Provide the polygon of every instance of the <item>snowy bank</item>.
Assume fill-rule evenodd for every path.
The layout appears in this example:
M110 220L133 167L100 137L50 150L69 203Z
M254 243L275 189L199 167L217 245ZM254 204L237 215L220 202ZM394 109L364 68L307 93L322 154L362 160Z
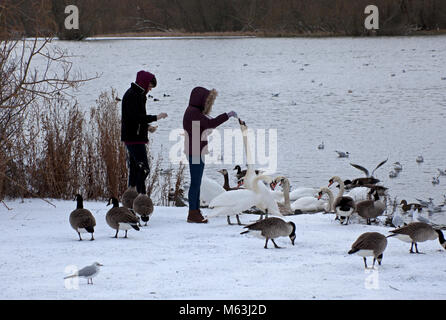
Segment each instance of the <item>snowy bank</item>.
M289 238L279 238L276 243L283 249L264 249L264 240L247 235L240 235L242 226L227 226L225 217L213 218L208 225L186 224L186 208L157 207L148 226L139 231L130 230L128 239L113 239L115 232L105 223L105 215L108 209L105 202L85 202L84 206L96 216L95 241L79 241L76 233L70 226L68 220L70 212L75 208L75 202L54 200L55 208L40 200L8 201L13 210L0 207L0 220L1 226L0 299L288 299L446 299L446 270L444 261L446 254L437 241L419 243L419 249L426 254L408 254L410 245L389 237L382 265L374 271L365 270L361 256L346 254L353 243L362 232L376 231L387 235L390 228L357 224L345 226L339 225L331 214L300 215L285 218L295 222L297 227L296 245L292 247ZM92 285L87 285L87 280L80 278L78 288L62 279L71 272L73 266L80 268L96 261L104 265ZM241 215L242 223L254 221L259 216Z

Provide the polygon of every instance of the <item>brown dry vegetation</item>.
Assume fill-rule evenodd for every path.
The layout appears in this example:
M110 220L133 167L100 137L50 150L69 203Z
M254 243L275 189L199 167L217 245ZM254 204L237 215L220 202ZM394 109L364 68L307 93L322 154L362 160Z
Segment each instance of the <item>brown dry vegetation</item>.
M44 197L70 199L77 193L83 194L85 199L103 199L112 196L119 197L127 187L126 149L120 140L120 108L115 91L101 93L96 102L87 115L82 112L75 99L75 90L89 78L72 70L69 54L55 46L49 46L53 38L45 36L46 29L41 26L47 26L49 31L53 24L49 18L37 15L48 11L48 1L33 1L32 5L27 1L4 0L0 4L0 201L6 197ZM148 180L150 192L162 200L153 199L156 205L166 197L163 193L166 188L163 184L171 185L170 179L159 180L159 172L162 159L159 155L155 161L153 156L149 151L151 172ZM24 40L25 34L33 34L36 38Z
M40 16L38 27L40 33L56 34L63 39L81 39L93 35L117 34L176 35L209 33L215 35L231 33L261 36L303 36L368 35L369 33L364 27L364 10L367 5L374 4L379 8L380 18L380 28L374 35L403 35L429 32L436 33L446 29L446 0L374 0L371 4L369 0L196 0L134 0L130 1L114 0L15 0L17 10L9 17L11 21L28 35L34 35L36 24L30 17ZM66 5L76 5L80 12L80 30L66 30L63 25L66 17L64 10Z

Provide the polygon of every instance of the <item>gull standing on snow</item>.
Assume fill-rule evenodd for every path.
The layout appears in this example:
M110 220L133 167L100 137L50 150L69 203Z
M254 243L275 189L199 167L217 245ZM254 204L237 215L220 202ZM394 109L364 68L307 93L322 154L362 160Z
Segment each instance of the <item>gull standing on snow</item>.
M96 277L99 272L99 267L104 265L97 262L96 262L91 265L83 268L76 272L75 274L64 277L64 279L79 277L86 278L88 282L86 283L89 284L93 284L93 277Z

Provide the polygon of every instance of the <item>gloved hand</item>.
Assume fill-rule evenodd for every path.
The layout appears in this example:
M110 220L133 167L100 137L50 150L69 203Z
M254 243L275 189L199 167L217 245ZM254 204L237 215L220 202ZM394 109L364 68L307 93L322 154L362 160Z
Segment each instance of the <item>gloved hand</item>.
M228 113L227 114L229 118L233 117L238 118L238 116L236 112L235 111L231 111Z

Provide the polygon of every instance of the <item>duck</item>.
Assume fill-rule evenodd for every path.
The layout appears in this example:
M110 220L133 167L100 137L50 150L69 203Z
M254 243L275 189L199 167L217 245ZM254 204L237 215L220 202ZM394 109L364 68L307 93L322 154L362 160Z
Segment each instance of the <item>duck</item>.
M419 242L424 242L430 240L434 240L438 238L441 246L446 250L446 241L443 232L439 229L434 229L431 225L421 222L412 222L407 225L391 231L392 235L386 237L395 237L402 241L411 243L411 247L409 252L412 254L415 253L419 254L420 252L418 251L417 244ZM413 252L413 248L414 244L417 251Z
M421 163L424 162L424 159L422 155L418 155L420 156L417 156L416 161L417 163Z
M438 168L436 169L439 171L439 175L444 176L446 176L446 169L444 170L442 170Z
M393 170L392 169L389 173L389 178L396 178L398 175L397 171Z
M254 207L254 206L266 213L281 215L277 204L267 188L261 181L264 181L268 183L272 182L272 178L268 176L260 175L255 177L252 183L252 189L239 189L225 192L219 195L210 202L209 207L213 211L207 215L209 218L223 215L227 216L227 220L229 225L231 224L230 217L234 215L238 216L244 211ZM238 225L240 223L238 218Z
M350 154L349 152L344 152L335 150L336 153L338 153L338 157L341 158L348 158Z
M397 172L402 171L403 168L401 163L399 162L395 162L393 165L394 172L395 171Z
M360 201L355 203L356 208L356 212L357 212L359 216L366 219L368 225L372 224L371 223L371 219L375 219L379 216L383 214L386 209L386 206L383 201L381 201L380 202L378 193L375 190L373 193L374 199L372 200L366 200Z
M146 194L140 193L134 200L133 204L133 208L136 213L141 216L141 220L144 222L146 227L148 222L149 221L151 216L152 216L154 209L153 203L150 197Z
M200 205L203 207L207 207L211 201L213 199L219 195L227 191L218 183L214 180L209 178L206 174L203 174L202 180L200 188Z
M360 235L354 243L352 244L351 249L348 253L349 255L355 253L360 256L362 256L364 261L365 269L368 269L367 264L366 257L370 256L374 256L372 268L373 269L376 261L378 261L378 264L381 265L383 257L383 253L387 246L387 237L377 232L367 232Z
M69 220L71 227L77 232L79 237L79 241L82 241L81 233L91 233L91 241L95 240L94 239L94 228L96 225L96 221L94 217L91 212L83 207L83 198L80 194L76 194L73 201L77 201L77 205L75 210L70 213Z
M114 206L106 213L106 222L111 228L116 230L116 234L115 234L114 238L118 238L118 234L119 230L125 230L125 238L127 238L127 234L128 230L133 228L138 231L140 230L138 226L138 218L128 209L124 207L119 207L119 201L115 197L111 197L108 202L107 206L112 204Z
M343 196L345 188L343 180L337 176L333 176L329 181L328 188L336 181L339 185L339 192L334 202L333 207L335 210L337 217L341 217L339 218L342 225L344 219L347 218L345 225L348 225L349 220L351 216L355 210L355 203L352 198L347 196Z
M440 183L439 176L440 175L432 177L432 184L434 185L438 185Z
M123 194L121 198L121 202L124 208L133 209L133 202L138 195L138 193L136 190L136 186L129 186Z
M229 182L228 172L227 169L222 169L217 171L222 174L224 176L224 180L223 189L226 191L236 190L240 188L240 184L236 187L230 187Z
M294 222L287 222L282 219L275 217L269 217L246 226L243 228L249 229L240 233L242 234L246 234L251 232L260 231L260 236L264 237L266 240L264 247L266 250L268 247L268 242L270 238L273 243L275 248L281 248L275 243L274 239L281 237L289 237L293 246L294 246L296 235L296 226Z
M324 148L324 143L322 140L321 144L318 145L318 149L321 150L325 149Z
M402 201L401 199L400 205L401 209L405 212L408 212L413 206L413 209L416 209L420 211L424 206L418 203L407 203L407 202L404 198Z

